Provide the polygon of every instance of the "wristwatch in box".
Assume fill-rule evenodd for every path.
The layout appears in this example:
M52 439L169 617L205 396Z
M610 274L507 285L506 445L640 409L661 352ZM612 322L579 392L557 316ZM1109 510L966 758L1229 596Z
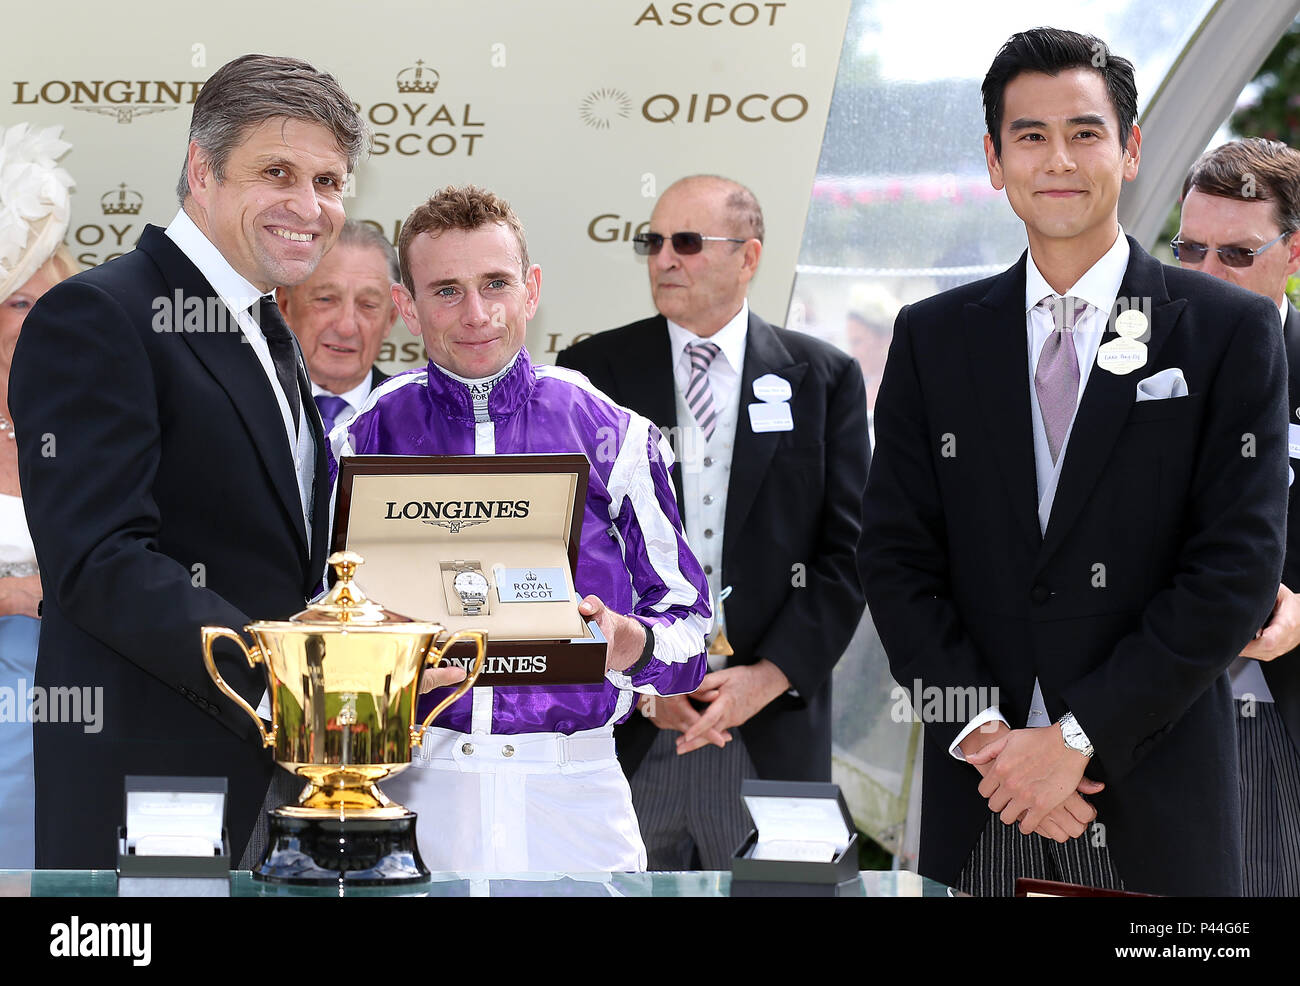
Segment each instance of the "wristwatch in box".
M460 559L453 563L456 571L453 581L453 587L462 604L462 615L469 616L482 615L488 599L489 584L479 567L469 565Z

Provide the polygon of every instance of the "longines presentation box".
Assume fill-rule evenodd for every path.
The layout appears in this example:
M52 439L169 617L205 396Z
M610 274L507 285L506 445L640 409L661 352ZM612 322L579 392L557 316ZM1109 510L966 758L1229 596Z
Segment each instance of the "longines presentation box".
M117 871L122 895L169 895L173 891L208 896L224 887L227 894L231 861L225 824L227 781L224 777L129 776L124 777L124 804L125 824L119 827ZM164 891L162 881L169 880L180 890Z
M856 896L859 892L857 833L840 788L834 783L766 781L753 779L743 780L740 795L755 826L732 857L731 896Z
M482 456L354 456L341 459L332 549L355 551L366 560L355 576L369 597L414 620L438 622L450 630L477 629L488 633L488 659L478 682L484 685L596 684L604 679L607 644L596 623L581 618L574 582L590 466L584 454L562 453ZM451 648L449 659L468 667L475 651L467 642Z

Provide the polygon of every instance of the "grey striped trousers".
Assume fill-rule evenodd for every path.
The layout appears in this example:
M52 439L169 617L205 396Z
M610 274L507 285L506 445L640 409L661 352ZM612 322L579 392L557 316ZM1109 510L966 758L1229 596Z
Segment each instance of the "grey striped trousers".
M752 826L740 798L741 780L757 776L741 738L739 729L731 729L732 740L721 748L709 745L678 757L674 744L681 733L662 729L630 781L633 803L646 847L649 870L681 870L698 868L692 857L698 851L698 867L707 870L729 870L732 856Z
M1300 896L1300 755L1273 703L1257 702L1250 706L1238 700L1237 734L1241 771L1242 830L1244 857L1244 895L1262 897Z
M976 896L1013 896L1016 877L1058 881L1106 889L1124 889L1104 844L1093 845L1104 840L1104 830L1095 821L1082 836L1061 844L1036 834L1022 835L1018 825L1004 824L997 814L991 814L990 820L977 841L958 880L958 888Z

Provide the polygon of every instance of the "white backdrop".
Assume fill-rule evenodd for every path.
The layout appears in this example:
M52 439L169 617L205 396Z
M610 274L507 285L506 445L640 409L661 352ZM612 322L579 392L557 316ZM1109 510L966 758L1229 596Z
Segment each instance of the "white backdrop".
M304 6L225 0L203 24L190 9L154 0L119 0L110 10L78 0L60 5L57 42L50 30L50 9L26 6L8 13L11 42L0 70L0 123L60 124L73 148L61 162L76 180L68 245L84 266L130 250L147 222L166 226L177 208L173 189L182 164L192 104L204 80L225 61L249 51L295 55L337 75L376 134L373 154L359 166L346 206L349 216L375 224L394 242L402 220L420 200L440 185L473 181L511 200L528 230L530 254L544 269L542 304L528 334L533 357L546 362L576 337L622 324L652 312L644 265L628 241L647 219L658 193L680 175L710 171L740 180L754 189L765 211L769 236L750 304L772 322L785 317L848 11L849 0L678 3L641 0L478 0L473 4L323 0ZM381 354L381 364L393 371L424 363L423 347L399 322Z

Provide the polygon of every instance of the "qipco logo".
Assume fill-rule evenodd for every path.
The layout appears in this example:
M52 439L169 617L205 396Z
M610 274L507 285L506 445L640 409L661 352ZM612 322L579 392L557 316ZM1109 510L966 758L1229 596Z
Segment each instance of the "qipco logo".
M792 123L804 117L809 109L808 101L802 94L790 93L774 96L763 93L752 93L737 97L722 93L694 93L681 97L667 93L658 93L646 99L641 109L644 118L651 123L708 123L720 119L736 118L745 123L757 123L769 121Z

